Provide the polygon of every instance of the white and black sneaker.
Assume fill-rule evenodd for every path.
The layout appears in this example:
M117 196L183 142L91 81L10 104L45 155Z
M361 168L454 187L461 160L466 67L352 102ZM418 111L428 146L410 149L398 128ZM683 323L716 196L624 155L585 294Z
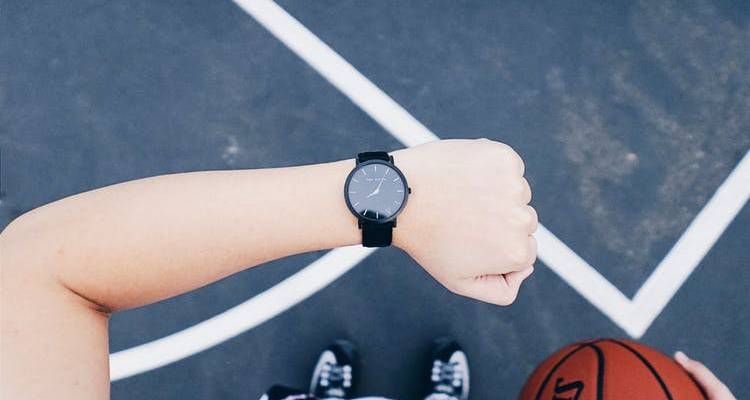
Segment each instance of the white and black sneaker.
M469 395L469 367L466 355L456 342L445 338L440 338L435 341L432 353L430 375L430 388L425 400L467 400Z
M341 340L337 340L321 354L315 367L312 378L310 389L310 394L318 398L326 398L345 399L349 398L352 392L353 382L353 368L356 356L354 345L347 341Z

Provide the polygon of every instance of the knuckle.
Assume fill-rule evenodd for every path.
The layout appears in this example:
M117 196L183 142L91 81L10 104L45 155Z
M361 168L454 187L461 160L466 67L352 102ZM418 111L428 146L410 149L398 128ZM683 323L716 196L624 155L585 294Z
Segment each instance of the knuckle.
M525 171L525 164L522 157L514 149L509 146L507 146L505 157L507 161L508 167L513 168L518 170L520 176L523 176Z
M519 167L520 173L523 176L526 167L522 157L517 153L515 153Z
M530 205L526 205L525 208L530 218L532 223L537 223L538 221L538 214L535 209L531 206Z
M527 209L523 208L519 208L518 213L517 211L518 217L518 219L523 226L530 226L532 225L534 221L534 217L533 216Z
M529 256L529 264L533 264L536 260L538 255L538 245L536 240L534 237L530 237Z
M531 198L532 192L531 187L527 179L523 177L521 177L521 181L523 186L524 192L528 197L527 199L523 199L526 200L530 200Z
M516 154L515 150L509 145L505 143L500 142L496 142L498 151L505 155L509 157L513 157L514 154Z
M513 149L508 145L504 143L486 138L482 138L477 140L478 143L484 146L489 150L490 150L492 154L501 154L508 155L513 153Z
M536 263L537 259L537 252L535 251L531 251L527 259L524 264L527 266L532 266Z
M510 179L506 184L505 186L505 190L510 194L516 196L522 194L524 191L524 187L523 182L519 180L514 178L515 179Z
M521 156L510 145L483 137L474 140L475 143L487 152L481 152L488 157L491 162L498 163L504 168L519 169L521 176L525 170L525 164Z
M487 138L475 139L474 143L476 146L476 151L480 154L484 154L489 155L494 154L495 149L497 148L500 143Z
M514 168L518 166L520 161L520 158L514 150L508 146L506 146L500 150L505 166L509 168Z
M499 150L508 158L516 162L520 161L521 159L520 155L517 152L514 148L507 144L503 143L497 142L499 146L498 147Z

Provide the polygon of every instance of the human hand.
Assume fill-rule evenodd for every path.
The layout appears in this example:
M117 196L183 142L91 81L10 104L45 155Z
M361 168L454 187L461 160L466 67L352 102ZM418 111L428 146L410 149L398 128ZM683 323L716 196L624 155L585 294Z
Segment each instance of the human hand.
M735 396L731 393L730 389L713 374L705 365L698 361L690 359L685 353L679 351L675 353L674 358L698 383L704 390L710 400L736 400Z
M499 305L508 305L515 301L520 285L532 272L537 252L536 241L532 235L538 224L536 211L528 205L531 199L530 187L524 177L524 164L516 152L507 145L485 139L473 140L442 140L398 151L393 153L396 164L404 173L412 190L406 207L398 219L398 225L394 232L393 244L404 250L441 284L454 293Z

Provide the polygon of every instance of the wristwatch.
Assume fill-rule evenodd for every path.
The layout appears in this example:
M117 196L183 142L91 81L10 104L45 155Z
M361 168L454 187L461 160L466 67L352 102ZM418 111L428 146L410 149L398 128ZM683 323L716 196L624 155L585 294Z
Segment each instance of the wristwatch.
M358 225L362 232L362 244L366 247L382 247L389 246L392 241L392 232L396 225L396 219L398 215L404 208L411 190L408 186L405 176L395 165L392 157L386 152L364 152L357 155L355 168L348 174L344 187L344 195L346 203L349 209L358 219Z

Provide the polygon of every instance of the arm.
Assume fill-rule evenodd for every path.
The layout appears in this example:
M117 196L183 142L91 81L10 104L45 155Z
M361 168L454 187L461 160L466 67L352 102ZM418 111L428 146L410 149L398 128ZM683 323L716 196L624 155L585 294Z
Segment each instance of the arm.
M192 290L249 267L293 254L360 243L360 233L342 198L342 182L354 164L352 160L325 164L277 169L199 172L155 177L115 185L73 196L33 210L14 221L0 236L0 269L2 273L2 398L107 398L109 389L107 321L110 312L143 305ZM537 216L527 205L530 195L519 157L506 146L495 142L461 140L437 142L393 153L397 163L408 178L414 191L394 233L394 243L409 253L438 280L454 292L498 304L511 304L523 279L529 275L536 253L532 234Z

